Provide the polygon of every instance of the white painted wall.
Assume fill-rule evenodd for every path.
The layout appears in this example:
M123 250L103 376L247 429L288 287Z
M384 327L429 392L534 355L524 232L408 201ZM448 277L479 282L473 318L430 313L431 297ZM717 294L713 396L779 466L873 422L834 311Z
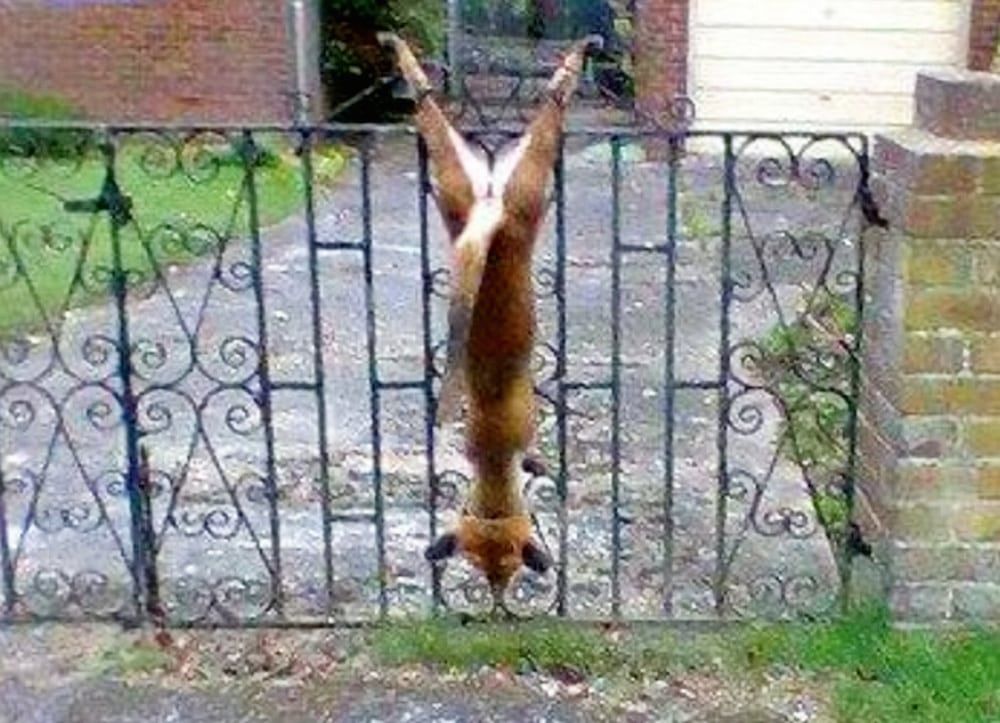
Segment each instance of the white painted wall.
M914 80L919 69L951 67L965 62L967 21L971 0L691 0L691 50L689 88L697 109L696 128L796 129L837 129L871 131L908 124L912 117Z

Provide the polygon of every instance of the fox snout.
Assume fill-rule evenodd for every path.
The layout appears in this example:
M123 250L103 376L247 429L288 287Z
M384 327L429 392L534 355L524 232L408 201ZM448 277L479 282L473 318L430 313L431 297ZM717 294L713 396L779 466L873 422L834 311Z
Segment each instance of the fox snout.
M493 589L505 589L520 568L525 567L539 574L545 574L552 566L551 556L531 537L531 521L526 515L499 519L482 519L466 515L461 520L456 529L437 538L425 551L425 558L433 564L461 554L475 567L483 573Z

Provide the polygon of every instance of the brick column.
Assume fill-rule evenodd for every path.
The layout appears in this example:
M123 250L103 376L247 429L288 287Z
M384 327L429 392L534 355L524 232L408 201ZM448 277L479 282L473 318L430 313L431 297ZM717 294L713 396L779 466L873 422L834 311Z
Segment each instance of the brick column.
M919 75L914 127L875 138L873 190L891 229L869 240L867 267L866 343L860 427L859 523L879 543L880 557L889 562L891 583L890 604L900 622L1000 620L1000 76L963 71Z
M990 70L1000 37L1000 0L973 0L970 17L968 67L974 70Z
M635 12L636 33L635 40L635 63L636 101L639 111L655 119L664 125L669 126L669 110L671 102L676 96L685 94L687 89L689 42L688 32L689 0L638 0Z

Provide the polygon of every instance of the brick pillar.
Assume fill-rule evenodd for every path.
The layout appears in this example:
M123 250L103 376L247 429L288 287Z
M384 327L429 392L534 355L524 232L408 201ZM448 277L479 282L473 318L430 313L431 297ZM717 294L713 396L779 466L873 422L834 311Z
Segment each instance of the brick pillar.
M918 75L914 127L875 138L873 190L891 229L869 240L867 267L866 341L860 427L859 523L879 544L882 559L889 562L891 583L890 604L899 622L1000 620L1000 76L963 71Z
M969 69L986 71L991 69L991 65L995 62L1000 62L994 58L1000 39L1000 0L973 0L970 18L968 64Z
M634 58L637 108L642 115L651 118L664 127L672 127L670 110L675 98L686 94L689 50L689 0L637 0L634 19L636 29ZM659 149L649 149L659 156Z

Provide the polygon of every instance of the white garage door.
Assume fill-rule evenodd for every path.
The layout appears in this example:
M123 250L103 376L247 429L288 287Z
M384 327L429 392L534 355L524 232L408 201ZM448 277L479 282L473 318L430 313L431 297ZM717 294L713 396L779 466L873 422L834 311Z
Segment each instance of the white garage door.
M691 81L699 128L806 129L848 129L869 131L908 124L912 118L914 78L919 69L950 67L965 62L968 0L692 0L691 35L692 46Z

